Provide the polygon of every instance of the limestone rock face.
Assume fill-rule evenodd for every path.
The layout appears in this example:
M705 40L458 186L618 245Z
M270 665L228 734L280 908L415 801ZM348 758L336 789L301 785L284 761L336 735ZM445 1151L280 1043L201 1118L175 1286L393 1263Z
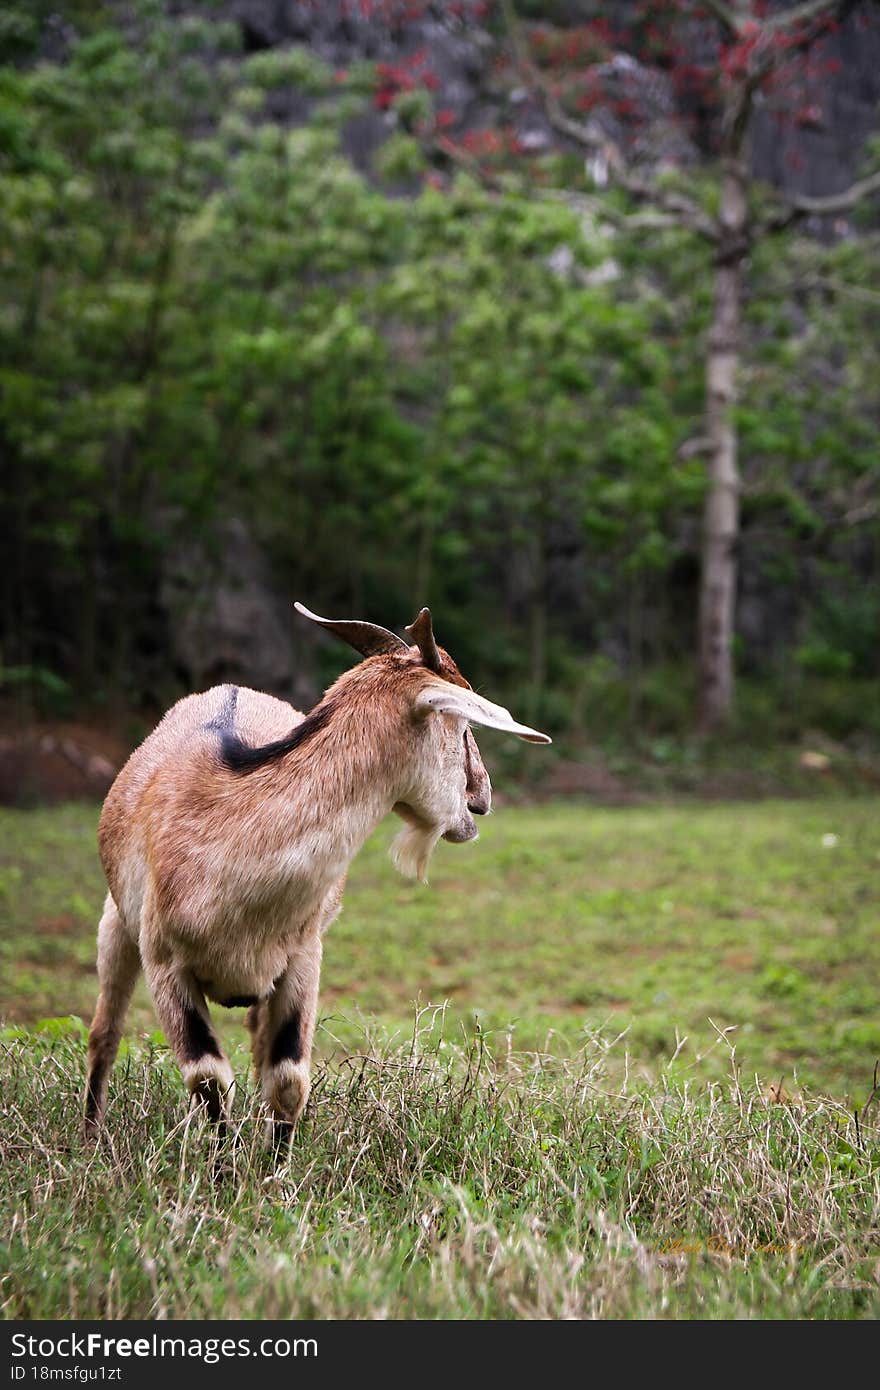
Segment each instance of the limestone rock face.
M499 40L498 24L489 24L490 6L467 0L435 0L431 3L391 3L381 0L227 0L214 11L240 24L245 48L251 51L292 43L305 44L337 70L361 60L397 66L421 55L431 72L435 105L448 112L459 132L503 123L513 127L525 148L541 148L559 141L524 92L506 90L493 67ZM866 23L858 5L800 74L797 88L766 102L754 118L752 146L754 172L781 190L820 196L840 191L858 176L866 139L876 130L880 85L880 25ZM636 156L649 163L689 163L698 153L675 118L677 100L668 73L637 60L637 55L621 52L613 57L603 78L613 97L637 100L647 117ZM367 107L349 128L347 144L356 163L364 164L391 128L382 111ZM520 6L526 18L566 26L582 25L596 18L597 6L585 0L553 0L541 6ZM635 0L612 0L599 9L612 27L624 32L639 11ZM706 28L697 25L682 31L685 63L706 60ZM614 125L611 103L600 119L603 126ZM290 118L297 120L297 97L290 93Z
M243 521L235 517L217 522L206 540L183 536L170 542L164 557L160 596L167 618L175 660L188 687L195 690L230 681L272 693L308 710L317 696L313 662L314 638L305 625L296 621L292 606L281 599L273 588L264 555Z
M758 111L752 128L753 166L756 175L786 192L825 197L843 190L860 175L866 141L877 132L877 108L880 101L880 24L862 25L865 15L853 12L823 44L821 53L801 74L794 113L777 110L771 101Z

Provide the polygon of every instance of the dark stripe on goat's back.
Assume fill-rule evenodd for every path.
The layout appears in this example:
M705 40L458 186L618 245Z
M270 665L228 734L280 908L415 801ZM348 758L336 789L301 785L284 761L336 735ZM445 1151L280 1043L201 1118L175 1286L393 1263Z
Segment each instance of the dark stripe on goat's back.
M243 773L265 765L283 756L304 743L313 735L326 726L334 711L333 700L325 700L285 737L272 743L256 747L248 745L230 729L220 730L220 754L222 763L230 770Z
M302 1057L301 1019L299 1010L294 1010L288 1018L281 1026L272 1041L270 1056L271 1065L275 1065L286 1059L298 1063Z
M212 720L204 726L208 729L223 733L233 733L239 691L239 687L233 685L226 687L226 696L219 710Z

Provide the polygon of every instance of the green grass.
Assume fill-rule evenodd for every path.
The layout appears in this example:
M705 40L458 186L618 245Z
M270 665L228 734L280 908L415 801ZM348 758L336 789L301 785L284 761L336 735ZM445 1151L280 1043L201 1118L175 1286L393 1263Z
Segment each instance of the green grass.
M289 1160L277 1167L263 1146L237 1014L220 1015L240 1081L233 1137L220 1146L192 1117L144 993L136 996L127 1043L113 1076L107 1139L91 1153L76 1138L85 1055L82 1025L39 1020L89 1016L94 1000L94 932L102 896L93 807L0 813L0 1139L0 1307L5 1317L867 1317L880 1315L880 1096L865 1108L880 1047L880 954L875 885L880 853L877 803L865 800L609 809L572 804L499 810L475 847L439 847L428 889L397 879L384 855L391 829L385 826L354 866L342 916L327 936L314 1094ZM767 1087L783 1077L787 1101L773 1104Z
M251 1097L238 1102L235 1132L219 1143L197 1117L187 1118L173 1069L163 1053L130 1053L118 1077L108 1134L96 1152L83 1151L75 1138L83 1049L74 1039L7 1042L3 1063L0 1303L6 1318L169 1318L876 1317L879 1313L880 1133L870 1108L857 1132L850 1112L827 1100L769 1106L754 1089L716 1083L690 1088L609 1085L607 1044L592 1038L574 1059L490 1052L479 1038L463 1051L442 1041L429 1028L415 1046L379 1050L366 1039L345 1065L319 1067L310 1107L288 1160L277 1167L263 1147Z
M512 1047L571 1053L590 1031L624 1033L630 1067L650 1078L677 1052L676 1071L715 1079L728 1072L727 1050L716 1031L730 1029L742 1074L832 1093L840 1100L859 1094L880 1051L880 948L876 885L880 859L880 820L875 799L607 809L570 803L528 808L506 806L484 824L478 845L438 847L428 888L406 882L393 873L385 852L394 826L383 826L353 866L343 913L326 942L319 1049L325 1057L351 1046L364 1019L393 1042L408 1035L414 1003L448 1003L447 1033L462 1039L478 1020L484 1031L509 1033ZM96 811L88 806L0 814L0 1019L11 1025L71 1014L88 1021L95 1001L94 936L104 890L95 847ZM130 1018L130 1036L154 1032L157 1022L141 985ZM219 1012L219 1023L229 1041L242 1037L239 1014Z

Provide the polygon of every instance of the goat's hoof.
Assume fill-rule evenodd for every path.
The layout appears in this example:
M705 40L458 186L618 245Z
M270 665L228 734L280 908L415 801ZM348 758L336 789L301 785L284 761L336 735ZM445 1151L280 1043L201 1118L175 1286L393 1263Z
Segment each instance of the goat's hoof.
M276 1159L282 1159L289 1151L295 1127L293 1122L283 1119L275 1119L270 1121L271 1129L271 1146Z
M294 1127L304 1111L310 1092L310 1079L308 1067L302 1062L282 1060L264 1078L263 1094L271 1114L276 1120L288 1122Z
M235 1085L231 1069L226 1065L215 1063L210 1058L208 1066L203 1058L197 1063L192 1064L184 1069L184 1075L194 1109L201 1109L208 1119L219 1125L229 1118Z
M220 1082L214 1077L206 1077L199 1080L191 1089L192 1104L194 1109L203 1110L207 1119L218 1126L224 1125L227 1117L227 1093Z
M83 1144L91 1147L95 1146L99 1139L102 1131L102 1122L95 1116L88 1114L82 1117L79 1128L80 1138Z

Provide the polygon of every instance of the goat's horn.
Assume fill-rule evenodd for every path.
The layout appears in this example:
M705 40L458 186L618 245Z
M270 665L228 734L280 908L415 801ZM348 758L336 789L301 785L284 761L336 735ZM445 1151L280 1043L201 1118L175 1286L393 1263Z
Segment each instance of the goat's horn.
M380 626L358 620L334 620L321 617L312 612L298 601L294 605L297 612L340 637L365 657L381 654L408 650L407 644L396 634Z
M423 606L414 622L403 629L411 638L412 642L418 645L425 667L437 673L441 672L442 664L439 651L433 634L430 610Z

